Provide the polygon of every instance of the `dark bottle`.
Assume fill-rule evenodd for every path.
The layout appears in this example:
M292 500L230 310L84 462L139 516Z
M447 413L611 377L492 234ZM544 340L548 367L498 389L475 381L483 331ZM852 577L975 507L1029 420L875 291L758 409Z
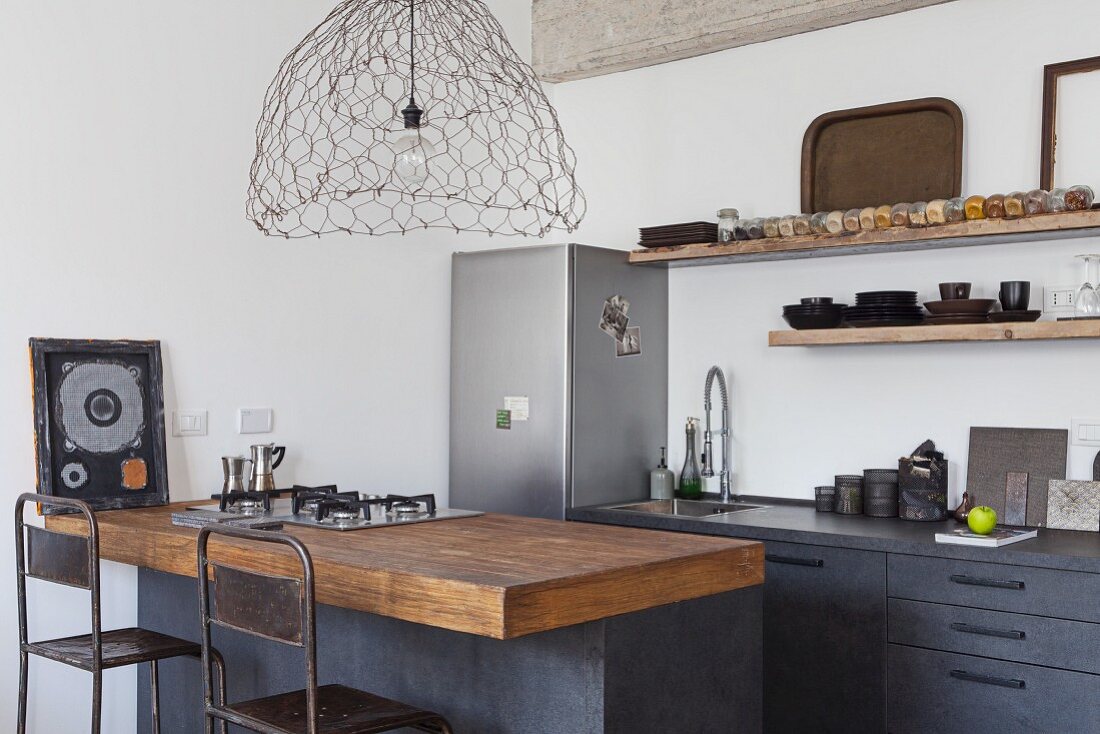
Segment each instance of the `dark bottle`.
M957 522L964 523L967 521L968 514L973 507L969 494L964 491L959 506L955 509L953 514L954 518Z
M702 478L696 451L696 427L698 423L698 418L688 418L686 429L686 452L684 465L681 472L678 496L684 499L699 499L702 494Z

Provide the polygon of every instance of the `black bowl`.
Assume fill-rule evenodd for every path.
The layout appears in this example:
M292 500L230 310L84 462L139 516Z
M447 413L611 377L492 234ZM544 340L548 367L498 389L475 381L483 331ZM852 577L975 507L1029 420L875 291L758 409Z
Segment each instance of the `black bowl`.
M785 313L791 312L810 313L831 312L847 308L847 304L790 304L783 307Z
M826 329L839 327L843 320L843 310L813 313L784 313L783 318L791 327L797 330Z
M829 297L809 297L801 299L801 305L828 305L833 303L833 298Z

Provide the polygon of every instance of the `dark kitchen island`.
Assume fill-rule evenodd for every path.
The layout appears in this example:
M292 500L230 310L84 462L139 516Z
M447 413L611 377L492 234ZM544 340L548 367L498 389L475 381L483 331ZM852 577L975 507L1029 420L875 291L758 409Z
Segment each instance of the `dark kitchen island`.
M319 682L341 682L447 715L457 732L492 734L509 732L579 734L599 732L758 732L761 726L762 545L755 542L498 515L486 515L438 522L346 532L287 526L310 549L317 572ZM171 525L170 514L184 505L98 513L103 558L139 567L139 625L197 641L196 530ZM301 687L304 683L299 653L218 629L213 640L227 658L231 702ZM169 661L161 669L163 731L202 731L200 680L194 661ZM281 551L246 549L232 539L211 543L211 559L252 570L291 573L292 558ZM147 675L140 675L139 732L149 732ZM80 521L62 515L47 518L50 529L80 532Z

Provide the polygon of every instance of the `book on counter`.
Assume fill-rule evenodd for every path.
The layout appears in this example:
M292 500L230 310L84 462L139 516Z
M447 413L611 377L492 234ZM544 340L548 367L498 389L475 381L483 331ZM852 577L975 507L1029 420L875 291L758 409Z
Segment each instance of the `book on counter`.
M936 533L935 538L937 543L953 544L986 547L999 547L1036 537L1038 532L1037 528L1013 528L997 525L990 534L984 535L977 534L966 528L961 528L945 533Z

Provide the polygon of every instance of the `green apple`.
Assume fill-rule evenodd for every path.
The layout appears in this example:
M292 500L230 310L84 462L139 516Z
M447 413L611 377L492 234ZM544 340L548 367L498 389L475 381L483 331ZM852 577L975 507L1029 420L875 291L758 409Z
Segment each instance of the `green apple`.
M972 508L968 514L967 521L968 527L973 533L981 535L988 535L994 530L997 520L997 515L994 509L987 506L980 506Z

